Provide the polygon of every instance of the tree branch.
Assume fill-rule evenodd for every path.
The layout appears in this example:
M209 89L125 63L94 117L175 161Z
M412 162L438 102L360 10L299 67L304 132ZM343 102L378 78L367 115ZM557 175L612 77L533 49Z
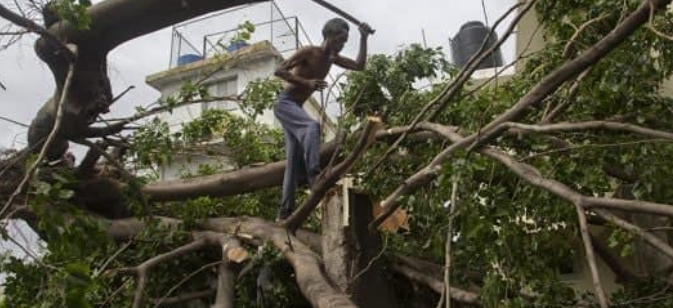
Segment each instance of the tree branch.
M161 306L168 306L182 304L182 303L198 299L209 297L215 294L215 290L210 290L198 291L181 294L175 297L165 298L161 300ZM153 302L156 304L159 304L159 299L155 299Z
M653 129L632 124L606 121L590 121L586 122L572 123L566 122L543 125L531 125L520 123L506 122L501 125L502 129L515 129L519 132L551 133L560 132L566 132L584 130L590 130L601 129L615 131L627 132L655 138L659 138L673 140L673 133Z
M261 219L246 217L238 218L220 218L208 219L202 224L202 228L236 235L243 240L254 238L270 242L279 249L295 271L297 282L303 294L314 307L321 308L356 307L347 297L335 288L322 270L322 263L319 256L297 238L282 228Z
M392 269L396 272L411 280L427 286L432 290L440 294L444 293L445 284L441 280L431 274L425 272L421 272L419 269L399 261L397 261L392 264ZM453 287L451 287L450 295L452 299L462 303L476 305L480 305L479 295L475 293L463 290ZM441 266L437 266L439 272L441 272Z
M56 138L62 123L64 102L69 94L69 89L73 78L73 74L76 64L71 62L69 66L68 72L63 89L58 102L56 118L52 129L43 145L41 150L37 158L29 168L19 185L16 189L0 212L0 217L2 217L6 210L11 206L15 199L23 190L28 182L32 177L34 173L45 157L52 143ZM77 54L77 47L73 46L72 54Z
M380 204L387 209L383 214L375 219L370 226L370 230L374 230L389 216L398 208L401 197L428 183L435 178L441 169L441 165L449 159L456 150L468 147L474 149L499 136L503 131L498 131L500 124L520 119L527 113L530 108L538 104L555 91L562 84L596 63L617 47L647 21L650 2L656 10L663 9L672 0L646 0L631 14L613 30L596 44L576 58L566 63L547 76L534 87L509 110L501 114L482 129L466 138L461 139L444 150L436 156L430 164L404 181L394 192L383 200Z
M609 304L602 286L600 275L596 262L590 234L588 228L587 218L583 208L582 208L580 204L575 204L575 206L578 216L580 231L585 249L585 256L591 272L593 285L595 293L601 308L608 308Z
M11 119L3 116L0 116L0 120L3 120L19 126L26 128L30 127L29 126L25 124ZM0 82L0 87L2 87L2 85Z
M661 252L673 260L673 248L667 243L663 240L656 236L644 230L638 226L630 223L627 221L622 219L606 210L595 209L592 211L600 217L620 228L640 237L647 243Z
M178 258L186 254L196 250L202 249L207 243L207 239L199 239L168 252L152 258L133 268L125 268L119 269L120 272L127 273L134 273L137 277L137 285L133 302L133 308L138 308L142 307L142 299L147 280L148 273L152 268L161 263Z
M439 103L441 105L435 110L435 115L446 106L449 101L453 100L480 64L502 44L509 36L522 17L531 9L536 0L531 0L515 17L509 28L498 42L488 50L484 51L487 45L488 40L484 40L478 51L469 60L453 82L446 86L439 95L425 105L424 107L412 121L409 126L409 130L404 132L390 147L384 154L372 167L369 172L378 168L387 158L405 139L410 131L412 133L416 126L430 109ZM501 22L515 10L520 7L523 3L516 3L498 19L487 36L489 38L494 34L496 29Z

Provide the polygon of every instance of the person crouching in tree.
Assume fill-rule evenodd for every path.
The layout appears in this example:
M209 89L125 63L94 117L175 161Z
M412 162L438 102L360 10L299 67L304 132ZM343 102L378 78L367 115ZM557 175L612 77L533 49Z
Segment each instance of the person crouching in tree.
M303 108L304 102L311 96L314 91L321 91L326 88L327 84L324 80L333 64L352 70L363 70L365 66L367 50L367 39L371 29L367 24L361 24L359 28L361 36L359 52L356 61L339 55L348 39L349 33L349 25L342 19L336 18L328 21L324 26L322 32L324 40L320 46L311 46L302 48L281 64L274 74L285 81L284 90L278 95L278 99L274 107L274 113L283 128L287 161L283 183L282 198L277 221L285 220L291 213L294 207L295 199L295 193L300 177L308 179L309 188L313 185L320 172L319 152L320 140L320 124L310 117Z

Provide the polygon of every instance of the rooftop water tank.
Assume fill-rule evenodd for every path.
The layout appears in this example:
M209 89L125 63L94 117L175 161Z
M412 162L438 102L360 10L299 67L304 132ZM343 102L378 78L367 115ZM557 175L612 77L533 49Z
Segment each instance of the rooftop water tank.
M228 52L233 52L244 48L248 46L249 46L249 44L243 41L234 41L236 42L231 42L231 44L225 47Z
M451 44L452 55L453 61L458 67L463 68L472 56L478 52L484 40L488 40L484 50L487 50L495 44L498 40L497 35L495 32L489 37L490 29L479 21L471 21L464 24L454 38L450 40ZM479 65L477 69L482 69L503 66L502 54L499 47Z
M179 56L177 62L177 66L185 65L191 63L202 60L203 58L202 56L195 54L186 54Z

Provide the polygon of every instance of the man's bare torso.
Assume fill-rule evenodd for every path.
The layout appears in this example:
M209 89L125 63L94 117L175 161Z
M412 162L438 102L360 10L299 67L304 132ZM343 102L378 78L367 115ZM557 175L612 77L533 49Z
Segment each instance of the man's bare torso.
M335 57L319 47L306 47L306 55L301 63L293 68L292 67L291 73L307 80L318 79L324 79L327 75L334 61ZM312 95L313 89L301 85L285 82L285 91L298 103L302 104Z

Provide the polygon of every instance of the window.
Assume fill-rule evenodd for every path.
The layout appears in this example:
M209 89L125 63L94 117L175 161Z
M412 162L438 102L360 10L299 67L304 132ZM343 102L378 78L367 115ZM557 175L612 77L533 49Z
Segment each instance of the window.
M232 78L219 80L213 83L208 86L208 90L211 95L215 97L232 96L237 95L237 77ZM207 102L203 104L203 110L214 109L221 109L229 111L235 110L237 107L237 102L233 101L214 101L212 102Z

